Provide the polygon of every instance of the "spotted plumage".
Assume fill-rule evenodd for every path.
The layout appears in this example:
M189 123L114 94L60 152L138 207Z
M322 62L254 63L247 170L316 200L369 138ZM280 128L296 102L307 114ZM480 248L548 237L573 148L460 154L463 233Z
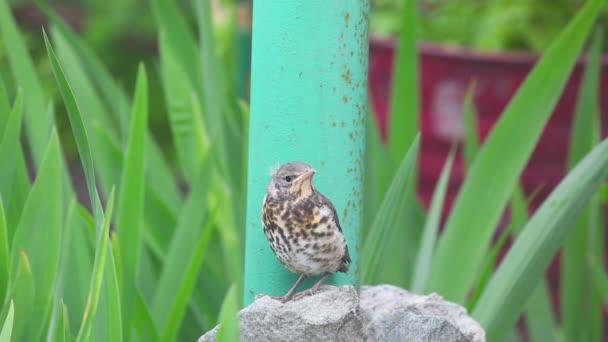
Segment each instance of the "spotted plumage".
M268 185L262 208L262 220L264 231L272 250L282 264L290 271L302 275L286 296L276 298L284 302L291 300L295 292L304 279L309 276L322 276L318 283L310 289L299 294L296 299L315 293L329 275L338 272L347 272L351 262L345 238L339 223L337 212L332 202L315 189L312 178L317 171L305 163L293 162L282 166L272 175L272 179Z

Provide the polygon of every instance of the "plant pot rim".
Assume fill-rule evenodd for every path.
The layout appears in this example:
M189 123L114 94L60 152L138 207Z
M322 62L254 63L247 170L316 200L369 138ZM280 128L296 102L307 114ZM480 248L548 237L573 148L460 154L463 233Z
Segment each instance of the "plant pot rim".
M485 63L496 63L519 64L527 65L536 63L541 54L531 52L519 51L485 52L465 47L449 44L436 43L424 41L419 41L418 46L421 54L447 59L473 61ZM384 37L370 34L370 44L383 48L394 49L398 44L397 39L390 37ZM602 53L602 65L608 68L608 53ZM584 64L588 58L584 53L579 59L577 64Z

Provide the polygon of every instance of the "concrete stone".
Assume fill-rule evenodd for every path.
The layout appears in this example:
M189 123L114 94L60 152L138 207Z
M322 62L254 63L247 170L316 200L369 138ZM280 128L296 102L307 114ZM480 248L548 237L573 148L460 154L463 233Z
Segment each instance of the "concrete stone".
M316 295L283 304L267 296L257 298L251 305L241 310L239 314L241 342L302 342L306 341L339 342L358 342L362 341L379 342L485 342L485 332L477 322L468 316L465 307L443 300L437 293L426 296L414 294L400 288L388 285L363 286L359 296L352 286L337 287L324 285ZM200 338L198 342L214 342L219 328L215 327Z
M467 315L466 309L459 305L445 301L438 295L434 293L428 296L418 295L397 287L389 285L381 285L377 286L365 286L361 288L360 299L361 311L365 318L370 342L414 341L459 342L469 341L474 342L485 342L485 332L477 322Z
M240 311L239 315L241 339L242 342L279 342L290 341L294 342L323 341L355 342L366 341L363 318L359 309L359 298L355 289L351 286L336 287L332 286L323 286L317 294L297 301L293 301L283 304L267 296L259 297L249 306ZM200 337L199 342L214 342L217 334L217 327Z

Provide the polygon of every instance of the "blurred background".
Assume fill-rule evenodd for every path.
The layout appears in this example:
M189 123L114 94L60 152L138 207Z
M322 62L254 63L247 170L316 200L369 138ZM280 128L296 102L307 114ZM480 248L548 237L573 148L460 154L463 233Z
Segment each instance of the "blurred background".
M463 143L466 137L465 109L468 96L481 143L487 136L507 104L536 62L538 57L585 3L581 0L456 0L450 1L418 0L418 24L417 29L419 69L421 149L419 156L417 193L423 208L428 209L446 157L453 143ZM159 26L151 5L143 0L54 0L48 2L49 7L66 22L107 68L119 87L129 92L136 81L138 62L143 61L148 68L149 92L149 130L156 140L182 191L186 191L193 186L185 172L179 171L180 159L167 109L170 105L163 87L163 66L159 59ZM569 81L521 179L522 188L531 212L539 206L568 171L567 159L573 119L586 58L581 57ZM370 111L373 115L376 132L383 143L387 143L390 126L391 96L409 96L392 92L395 57L402 21L403 0L373 0L370 21L369 81ZM248 1L211 0L211 10L215 41L215 52L225 71L222 76L231 92L245 108L248 100L252 19L252 3ZM48 17L34 2L23 0L10 0L10 9L22 33L45 92L54 100L55 118L62 146L72 174L80 202L90 207L84 176L81 169L75 142L52 74L40 27L50 28ZM463 149L458 149L451 173L443 213L444 220L466 174L466 163ZM15 97L17 87L7 60L7 44L0 39L0 72L10 99ZM559 315L559 257L547 273L555 310ZM190 1L174 2L191 32L197 31L197 20ZM235 227L243 220L245 181L230 183L237 187ZM600 96L601 138L608 136L608 96ZM608 54L603 53L601 59L600 94L608 94ZM506 211L496 233L496 240L510 223L510 209ZM608 17L604 11L595 25L605 29ZM34 169L32 158L27 158L31 177ZM608 39L603 38L604 51L608 50ZM608 235L603 235L604 246L608 245ZM507 239L504 251L511 242Z

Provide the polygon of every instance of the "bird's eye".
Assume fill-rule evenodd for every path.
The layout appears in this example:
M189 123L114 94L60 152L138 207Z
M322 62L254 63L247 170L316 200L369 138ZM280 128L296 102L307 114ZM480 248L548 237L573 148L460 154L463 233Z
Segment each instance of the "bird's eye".
M285 179L285 181L290 182L294 179L293 178L292 176L286 176Z

